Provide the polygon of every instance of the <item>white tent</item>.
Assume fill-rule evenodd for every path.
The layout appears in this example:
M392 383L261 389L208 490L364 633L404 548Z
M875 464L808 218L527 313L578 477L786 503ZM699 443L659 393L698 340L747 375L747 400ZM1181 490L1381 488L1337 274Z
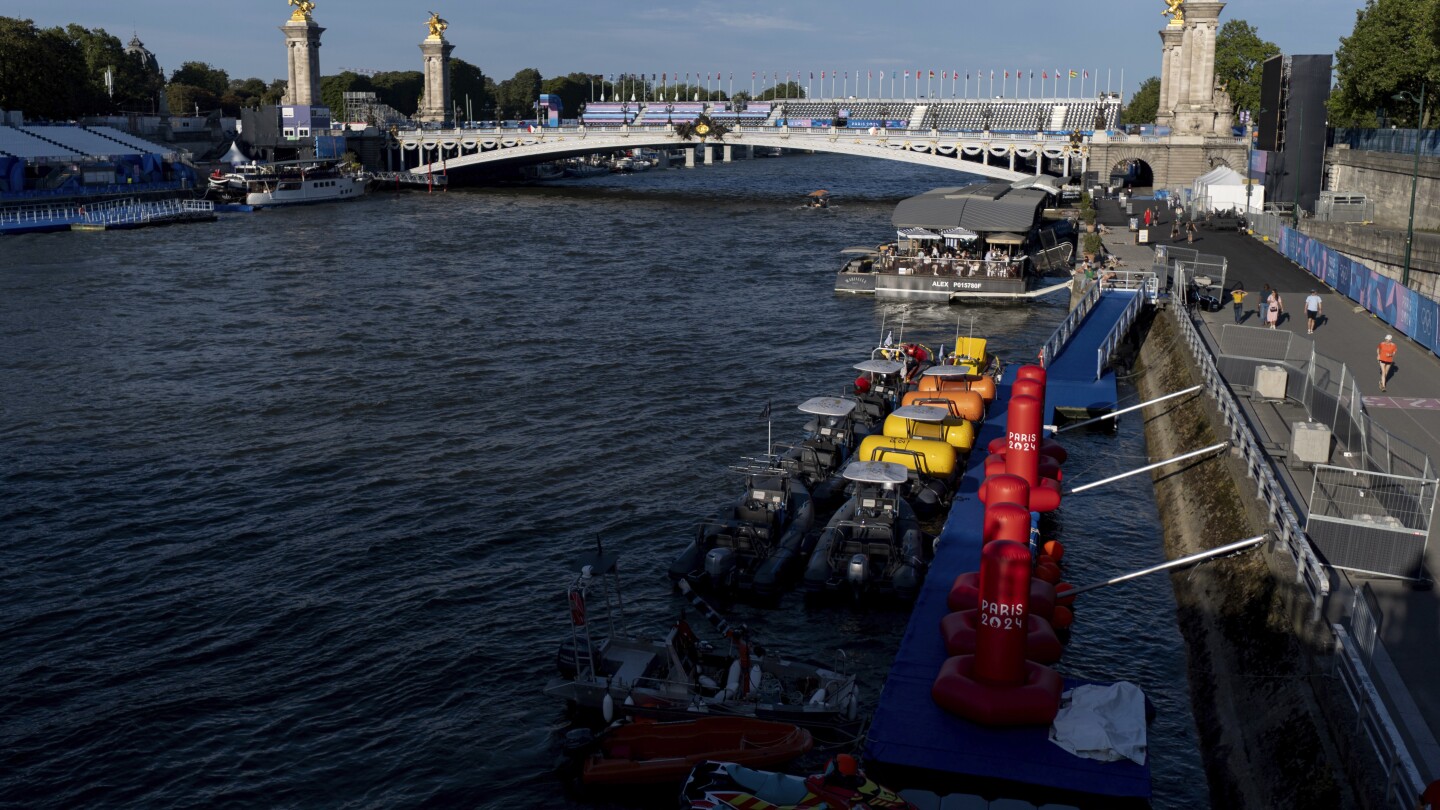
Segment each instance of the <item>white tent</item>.
M232 142L232 146L220 160L233 166L251 162L250 158L246 157L239 147L238 142Z
M1199 211L1235 210L1244 212L1247 202L1247 187L1244 179L1237 171L1225 166L1220 166L1195 179L1192 188L1192 197ZM1249 193L1249 204L1253 210L1260 210L1264 203L1264 186L1255 183Z

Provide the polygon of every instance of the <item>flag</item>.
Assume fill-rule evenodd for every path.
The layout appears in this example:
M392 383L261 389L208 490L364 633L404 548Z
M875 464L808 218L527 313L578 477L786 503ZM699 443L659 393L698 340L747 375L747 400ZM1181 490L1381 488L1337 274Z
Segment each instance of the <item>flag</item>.
M1030 72L1029 78L1032 79L1034 78L1033 68Z
M936 76L933 70L930 70L928 76L928 78L932 79Z
M1048 79L1048 73L1044 70L1042 70L1042 80L1044 80Z
M821 74L821 79L824 80L826 76L826 71L822 69Z
M1068 73L1068 78L1072 79L1078 77L1078 73L1072 69Z
M1088 80L1089 76L1088 69L1083 71L1083 78L1087 78Z
M995 76L995 71L992 69L990 72L990 77L992 81Z
M967 70L967 75L966 80L967 78L967 84L970 79L971 75Z
M869 71L867 71L867 79L872 79L873 77L873 70Z
M1007 70L1004 70L1004 78L1008 80L1009 76L1010 78L1010 73L1007 68Z
M904 71L904 78L908 79L910 74L909 70L908 69Z
M756 77L756 72L754 71L752 71L752 79L753 81Z
M760 416L761 419L768 420L771 415L771 404L768 400L766 405L763 409Z
M893 345L893 330L891 330L887 335L884 341L883 345L887 347Z

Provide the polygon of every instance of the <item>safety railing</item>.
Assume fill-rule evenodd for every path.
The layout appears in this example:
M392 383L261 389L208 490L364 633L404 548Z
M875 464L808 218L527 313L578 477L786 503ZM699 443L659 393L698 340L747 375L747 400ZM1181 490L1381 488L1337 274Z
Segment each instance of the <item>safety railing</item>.
M1091 281L1081 299L1047 340L1040 351L1039 358L1042 367L1048 367L1063 348L1100 298L1101 288L1098 282Z
M74 219L78 216L79 205L71 204L43 204L0 209L0 225L18 225L41 222L49 222Z
M1096 352L1095 379L1100 379L1104 372L1105 367L1137 318L1144 300L1143 294L1138 289L1131 297L1116 323L1102 341Z
M1203 381L1214 400L1230 435L1232 446L1243 462L1248 476L1257 483L1256 497L1264 504L1269 520L1275 525L1277 535L1295 567L1297 584L1302 585L1311 599L1313 620L1317 619L1330 590L1329 572L1314 553L1295 512L1276 476L1262 443L1250 427L1241 407L1216 365L1215 358L1192 322L1188 310L1181 308L1176 311L1176 320L1198 366ZM1187 282L1182 273L1176 284L1183 296Z
M1335 651L1332 676L1338 681L1356 716L1354 732L1362 734L1378 758L1386 776L1384 798L1393 807L1409 810L1418 806L1418 798L1425 785L1405 742L1387 710L1373 681L1365 668L1363 651L1342 625L1337 623L1330 626L1335 637Z

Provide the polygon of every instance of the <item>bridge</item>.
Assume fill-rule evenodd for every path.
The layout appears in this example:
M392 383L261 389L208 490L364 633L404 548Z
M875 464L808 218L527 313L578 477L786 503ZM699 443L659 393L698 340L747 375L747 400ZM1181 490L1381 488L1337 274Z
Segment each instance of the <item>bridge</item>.
M423 174L509 168L587 155L636 149L699 150L703 160L710 161L717 151L728 162L734 148L782 148L883 159L963 172L1008 181L1041 175L1066 176L1095 172L1103 182L1137 160L1150 170L1154 187L1187 186L1192 179L1220 165L1245 170L1245 144L1242 138L1192 135L1134 136L1114 130L1119 104L1044 99L1028 100L918 102L914 100L878 102L840 100L803 102L804 106L829 111L846 106L881 108L889 126L858 126L824 116L795 125L797 103L773 108L759 121L728 110L721 104L694 105L730 130L720 137L685 138L683 121L649 119L666 116L667 105L658 103L626 105L626 114L553 127L498 127L397 131L387 155L387 168ZM1102 129L1060 128L1078 123L1071 107L1098 112Z

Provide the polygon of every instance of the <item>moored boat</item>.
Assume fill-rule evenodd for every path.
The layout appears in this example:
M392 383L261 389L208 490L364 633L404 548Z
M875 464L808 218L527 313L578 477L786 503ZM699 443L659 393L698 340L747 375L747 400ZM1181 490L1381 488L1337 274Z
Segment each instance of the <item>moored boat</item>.
M607 730L582 749L580 780L587 785L681 784L696 765L707 760L722 760L758 768L779 766L809 751L815 742L810 732L795 725L743 717L699 717L682 721L625 723ZM573 739L567 735L567 743L573 745ZM580 730L582 738L587 730Z
M350 200L357 199L365 194L370 178L367 173L354 171L334 161L289 161L267 164L250 163L237 166L227 173L216 172L210 176L208 191L222 200L260 208Z
M806 437L799 443L784 449L778 460L782 467L805 484L810 491L817 516L826 516L842 501L846 484L840 472L854 449L857 438L854 414L858 406L857 399L840 397L814 397L802 403L797 409L813 418Z
M856 767L831 767L825 773L804 777L753 769L731 762L707 761L695 767L682 788L681 806L695 810L717 810L723 808L781 810L851 810L893 808L897 810L913 810L914 805L896 793L870 779Z
M579 560L576 577L568 589L571 625L558 653L559 675L544 690L583 712L597 712L608 721L618 714L676 720L696 715L721 714L787 722L807 728L849 727L858 712L859 691L854 676L808 664L786 661L751 640L745 630L717 621L726 640L722 647L703 642L682 616L661 640L631 635L625 627L616 566L618 555L600 550ZM596 620L589 614L595 608L604 615Z
M803 482L792 476L782 467L773 467L756 472L747 471L745 492L698 528L696 537L670 566L669 575L674 579L685 579L713 590L751 590L762 595L771 595L786 587L799 573L809 549L805 544L814 519L814 509L811 497Z
M854 494L833 516L817 542L805 573L804 588L812 593L848 591L857 597L876 592L889 592L906 599L913 598L922 580L930 556L915 511L899 492L909 482L909 471L900 464L884 461L853 461L845 467L844 476L855 484Z

